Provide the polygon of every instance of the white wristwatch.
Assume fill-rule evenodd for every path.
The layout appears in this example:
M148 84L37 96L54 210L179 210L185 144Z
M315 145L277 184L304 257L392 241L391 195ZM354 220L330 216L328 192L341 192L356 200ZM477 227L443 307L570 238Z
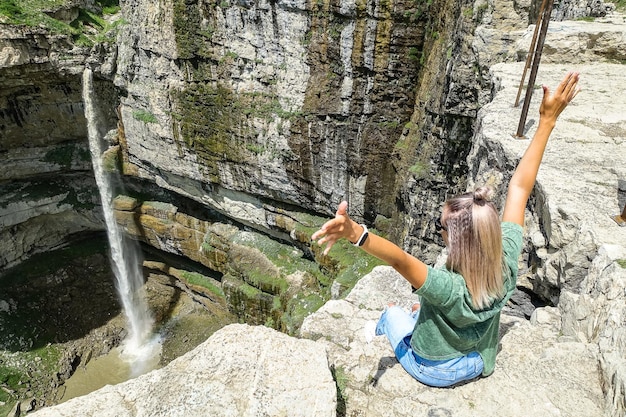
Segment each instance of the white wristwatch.
M353 245L356 246L361 246L364 244L368 237L368 229L365 224L360 224L361 227L363 227L363 232L356 242L353 242Z

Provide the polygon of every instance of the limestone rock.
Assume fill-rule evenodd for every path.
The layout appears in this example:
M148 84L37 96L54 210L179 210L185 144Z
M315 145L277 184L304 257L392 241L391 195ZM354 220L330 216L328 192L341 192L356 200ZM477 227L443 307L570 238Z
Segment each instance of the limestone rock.
M58 174L51 178L30 177L21 181L10 182L0 185L0 268L4 268L20 262L37 252L48 250L64 243L70 234L84 232L99 231L103 229L103 221L95 208L99 202L98 195L94 179L82 175Z
M405 372L397 361L385 337L377 337L367 344L364 329L367 321L377 319L388 301L393 301L407 308L417 299L408 283L390 267L378 267L360 281L345 299L331 301L304 321L301 332L303 337L312 338L328 347L330 365L334 368L340 390L339 406L344 407L345 415L384 416L447 415L479 416L494 415L518 416L527 415L604 417L604 400L598 373L599 356L597 346L560 337L558 326L553 320L556 316L552 313L536 315L547 319L535 320L534 324L512 316L502 315L500 349L495 372L491 376L449 389L430 388L416 381Z
M212 415L254 417L259 416L332 417L336 415L336 388L328 364L324 347L311 341L293 338L265 327L234 324L223 328L194 350L173 361L165 367L121 384L106 387L82 397L29 414L35 417L68 417L73 416L114 417L177 417L198 417Z
M600 19L596 21L576 21L550 22L541 57L541 64L573 64L605 62L620 62L626 59L626 51L623 47L626 43L626 33L621 15L616 15L613 19ZM535 26L531 25L516 43L517 55L525 59L529 49Z

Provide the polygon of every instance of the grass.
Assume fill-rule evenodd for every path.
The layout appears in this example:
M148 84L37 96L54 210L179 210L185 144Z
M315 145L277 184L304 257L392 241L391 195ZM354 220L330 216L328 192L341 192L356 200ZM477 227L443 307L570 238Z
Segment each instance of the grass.
M611 1L615 4L617 10L622 11L626 11L626 0L615 0Z
M62 353L59 347L50 344L39 348L23 352L14 352L0 351L0 386L7 389L0 389L0 416L8 415L16 402L24 399L24 394L28 393L29 398L44 398L47 387L52 381L62 359Z
M111 43L115 41L116 34L120 25L125 23L122 18L110 23L102 17L106 14L109 15L119 12L119 1L103 0L95 3L101 7L102 15L97 14L81 8L77 18L69 23L56 19L47 13L61 9L70 2L66 0L1 0L0 5L0 15L4 17L4 23L34 27L43 27L53 33L71 36L75 43L80 46L91 46L97 43Z

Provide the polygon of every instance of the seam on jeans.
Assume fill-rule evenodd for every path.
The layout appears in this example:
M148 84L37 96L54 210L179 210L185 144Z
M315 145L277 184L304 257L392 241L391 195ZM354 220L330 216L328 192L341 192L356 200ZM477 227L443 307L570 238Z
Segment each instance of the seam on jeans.
M450 382L456 380L456 374L457 374L456 370L441 369L436 367L427 366L421 363L420 364L420 373L430 378L442 381Z

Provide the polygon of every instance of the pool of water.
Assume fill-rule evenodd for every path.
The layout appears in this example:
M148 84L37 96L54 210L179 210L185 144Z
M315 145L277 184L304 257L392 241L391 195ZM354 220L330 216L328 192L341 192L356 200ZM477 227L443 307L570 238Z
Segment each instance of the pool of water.
M128 380L158 368L160 359L160 354L155 354L142 362L139 371L136 362L132 365L126 358L121 348L114 348L107 354L91 360L84 366L79 366L71 377L64 382L65 390L59 402L64 402L72 398L82 396L108 385L114 385Z

